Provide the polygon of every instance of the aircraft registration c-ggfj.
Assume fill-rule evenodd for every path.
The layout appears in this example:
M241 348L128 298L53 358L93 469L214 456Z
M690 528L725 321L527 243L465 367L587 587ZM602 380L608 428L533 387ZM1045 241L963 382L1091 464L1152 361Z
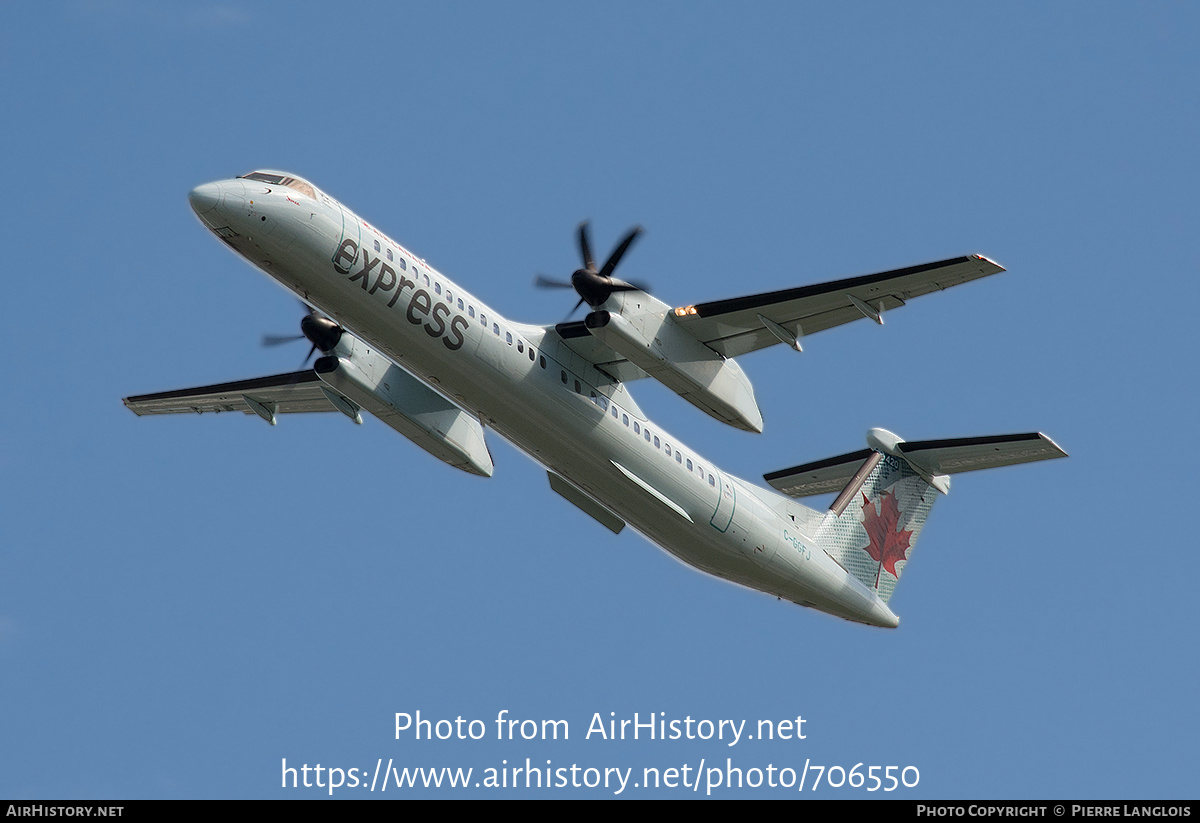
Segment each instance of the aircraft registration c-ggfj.
M900 621L887 605L937 495L948 493L951 473L1066 456L1056 444L1040 433L910 442L880 428L868 431L866 449L766 474L770 490L725 473L644 415L625 384L652 376L704 412L737 428L760 433L763 420L750 382L734 357L780 342L800 350L803 337L856 319L874 319L918 296L1004 271L987 257L974 255L815 285L682 307L669 306L612 274L639 231L631 231L598 270L592 258L586 223L578 235L584 265L567 284L541 279L541 286L572 286L591 310L584 320L540 327L511 322L310 183L284 172L262 171L197 187L189 195L194 212L221 240L305 302L302 333L322 355L310 370L124 399L137 415L238 410L272 422L282 413L339 411L359 423L364 409L444 462L479 476L494 471L483 428L491 427L547 468L551 489L616 534L627 524L687 564L721 578L850 620L889 628ZM825 513L802 506L792 498L840 492Z

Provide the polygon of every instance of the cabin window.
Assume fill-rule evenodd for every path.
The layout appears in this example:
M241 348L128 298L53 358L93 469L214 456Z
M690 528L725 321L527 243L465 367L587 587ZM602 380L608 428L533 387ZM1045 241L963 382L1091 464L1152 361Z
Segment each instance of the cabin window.
M464 309L464 302L462 298L459 298L457 302L458 309L461 311Z
M506 338L507 344L511 346L513 343L513 338L511 332L506 332Z
M434 286L435 290L435 293L439 295L442 293L442 288L440 284L440 282L435 282Z
M681 452L677 450L675 454L675 458L677 463L682 463L682 452Z
M407 263L405 258L401 257L398 262L399 262L399 266L402 271L407 270Z
M386 250L386 255L389 262L393 262L394 261L392 249L389 246Z
M635 434L640 434L641 429L639 423L635 421L633 424L633 429Z
M480 316L481 325L486 328L487 326L486 316L485 316L481 311Z
M566 386L568 378L565 370L561 370L560 373L561 378L561 382Z
M373 243L374 250L378 253L381 249L380 243L378 240L374 240Z
M528 352L529 358L532 363L536 360L536 354L534 348L530 345Z
M628 427L629 425L629 418L627 414L622 414L622 421L624 425Z
M654 444L656 449L661 448L660 441L658 436L654 436Z
M691 459L689 458L686 462L687 469L689 472L693 471L693 463Z
M709 474L708 477L708 484L715 487L715 479L713 475Z
M517 348L519 353L524 353L524 344L522 340L518 338L517 344Z
M475 310L472 304L471 306L468 306L468 314L471 319L475 319Z
M611 408L611 412L614 419L619 419L619 414L618 407L614 404Z
M547 366L545 356L539 356L539 364L542 369L546 369Z
M499 336L500 332L499 328L497 323L493 323L493 331L496 336Z
M574 380L574 389L576 393L582 393L581 386L580 382L578 380Z
M651 442L651 432L648 428L644 430L644 438L647 442Z
M665 453L669 458L672 454L672 450L670 445L668 444L664 444Z

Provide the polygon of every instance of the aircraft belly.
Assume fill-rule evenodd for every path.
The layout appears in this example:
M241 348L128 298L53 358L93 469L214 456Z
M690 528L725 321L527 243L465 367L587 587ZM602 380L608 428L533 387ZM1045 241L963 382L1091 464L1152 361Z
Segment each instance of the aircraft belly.
M487 423L512 443L605 504L634 529L683 562L709 574L804 605L816 606L861 621L861 607L851 609L838 595L843 581L815 574L814 564L797 553L776 552L780 538L774 515L742 485L734 512L725 532L713 525L714 515L720 511L718 491L677 465L591 402L536 366L532 371L521 367L527 360L506 357L508 347L491 342L494 356L485 361L465 352L460 357L445 357L406 324L387 323L377 310L346 315L343 322L370 343L423 376L437 380L435 386L485 415Z
M784 521L760 500L749 484L709 469L719 479L715 486L679 466L665 451L634 435L596 403L561 382L557 361L543 368L486 327L462 317L436 293L411 280L388 283L378 269L374 279L360 272L371 260L366 251L349 273L336 271L330 261L337 257L337 231L306 231L290 235L287 253L277 251L273 258L287 263L261 266L268 274L292 289L366 343L432 385L434 389L474 413L525 452L596 499L639 532L682 561L706 573L805 605L812 605L855 620L890 625L885 618L876 618L860 592L846 589L845 573L823 554L784 541ZM558 351L547 346L548 359Z

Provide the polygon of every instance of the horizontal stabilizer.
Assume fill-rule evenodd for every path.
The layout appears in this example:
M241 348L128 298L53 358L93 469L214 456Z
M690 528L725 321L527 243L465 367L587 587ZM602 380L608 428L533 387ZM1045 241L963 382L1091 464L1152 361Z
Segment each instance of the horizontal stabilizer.
M766 474L764 478L769 484L784 494L794 498L837 492L844 488L863 463L872 453L869 448L858 451Z
M1066 452L1045 435L1039 432L964 438L906 442L887 432L878 429L871 432L877 437L871 438L881 451L903 459L922 475L928 478L1067 456ZM767 483L784 494L795 498L837 492L846 486L871 453L872 448L858 451L774 472L764 475Z
M842 478L847 481L817 530L814 542L850 574L887 604L910 557L936 498L949 491L950 474L1067 456L1064 451L1043 434L1035 433L926 441L907 442L893 433L875 427L866 434L869 449L767 475L768 483L787 494L797 496L833 491Z
M953 474L1068 456L1065 452L1045 434L1033 433L909 442L900 443L898 447L903 457L920 469L935 475Z

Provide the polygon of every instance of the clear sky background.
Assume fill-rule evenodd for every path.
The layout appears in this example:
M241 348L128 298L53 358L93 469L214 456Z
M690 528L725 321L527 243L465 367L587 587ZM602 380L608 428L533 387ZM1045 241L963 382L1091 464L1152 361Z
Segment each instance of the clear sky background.
M281 762L373 770L379 758L408 766L509 766L652 767L916 766L921 779L908 798L1195 797L1197 709L1196 350L1200 10L1194 4L440 3L168 3L128 2L6 3L0 9L6 383L0 465L0 796L42 798L323 797L323 790L281 790ZM575 297L531 288L536 272L565 278L578 264L573 231L587 217L601 255L634 223L647 228L620 271L674 305L784 288L979 252L998 260L1008 273L914 301L877 327L868 320L742 358L767 422L762 436L727 428L648 380L631 387L654 421L724 469L743 478L860 448L873 425L916 439L1042 430L1070 452L1070 459L962 476L935 510L892 604L902 625L891 632L848 623L701 575L629 531L615 537L551 492L541 468L493 435L496 476L485 481L445 466L372 418L358 428L339 415L288 416L273 429L251 415L136 418L121 397L295 370L308 345L261 349L261 335L296 331L302 310L284 290L231 254L193 217L185 196L194 185L266 166L305 175L513 321L560 322ZM593 713L620 718L775 720L804 716L804 741L585 741ZM487 721L487 740L394 740L394 713ZM495 741L498 711L518 719L567 719L570 741ZM499 796L607 797L612 789L521 790ZM765 786L716 796L794 796ZM815 797L867 794L824 786Z

